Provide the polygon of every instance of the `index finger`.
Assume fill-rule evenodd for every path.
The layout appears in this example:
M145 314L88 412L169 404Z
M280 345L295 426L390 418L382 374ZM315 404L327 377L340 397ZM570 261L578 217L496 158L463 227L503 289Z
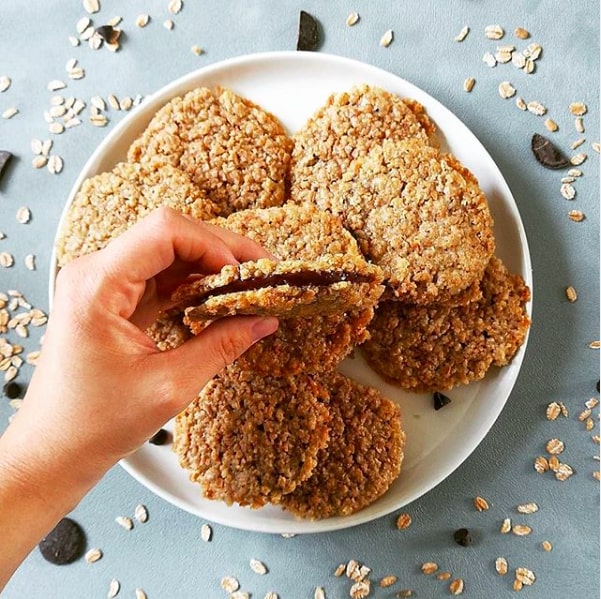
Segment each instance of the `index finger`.
M169 267L177 259L190 263L195 263L205 272L218 272L225 264L235 264L241 261L254 260L273 257L257 243L247 238L221 228L185 216L170 208L162 207L153 212L110 243L105 249L100 252L107 267L114 275L132 283L137 283L148 280Z

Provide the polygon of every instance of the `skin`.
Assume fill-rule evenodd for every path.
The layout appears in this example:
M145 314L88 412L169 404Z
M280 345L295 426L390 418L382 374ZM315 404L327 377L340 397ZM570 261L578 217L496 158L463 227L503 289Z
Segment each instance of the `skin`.
M272 256L251 240L184 216L168 208L160 208L103 249L74 261L61 270L57 279L53 307L47 327L42 354L19 413L0 438L0 592L21 561L50 530L67 514L116 462L131 453L194 399L201 388L215 375L257 341L278 329L276 318L235 317L218 320L198 336L176 349L161 353L144 331L160 310L170 307L170 292L190 275L214 273L226 264Z

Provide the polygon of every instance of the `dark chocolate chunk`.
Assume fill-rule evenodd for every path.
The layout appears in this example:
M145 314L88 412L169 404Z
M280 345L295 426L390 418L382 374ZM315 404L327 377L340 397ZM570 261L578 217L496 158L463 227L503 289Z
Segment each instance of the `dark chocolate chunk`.
M0 179L1 179L3 172L11 157L12 157L12 153L8 151L0 150Z
M169 442L170 438L169 432L165 429L161 428L147 441L154 445L163 445Z
M455 542L464 547L466 547L472 544L472 538L468 529L464 528L460 528L454 532L453 539L454 537Z
M433 393L434 409L438 410L451 403L451 399L447 396L437 391Z
M22 387L17 383L12 381L4 385L3 390L4 395L9 399L14 399L22 397Z
M71 563L77 559L83 554L85 547L85 534L79 525L73 520L69 518L63 518L50 533L41 540L38 546L43 557L48 561L57 565L63 565Z
M314 51L318 49L320 40L318 23L315 18L308 13L301 10L300 13L297 46L297 51Z
M96 28L95 32L105 41L110 44L117 42L121 32L119 29L116 29L110 25L104 25Z
M537 161L545 167L551 169L563 169L571 164L569 160L557 146L549 139L539 134L535 133L532 138L531 143L532 151Z
M600 385L601 381L599 379L596 384L596 388L597 392L600 392Z

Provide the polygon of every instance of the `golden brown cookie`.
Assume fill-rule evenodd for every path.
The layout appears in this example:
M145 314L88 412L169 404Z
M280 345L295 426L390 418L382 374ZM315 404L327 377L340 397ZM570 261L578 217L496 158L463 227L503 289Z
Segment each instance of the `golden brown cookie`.
M362 385L340 374L334 373L319 379L328 388L330 395L328 406L331 417L329 443L317 454L317 465L309 478L281 500L282 506L299 517L315 519L349 515L362 509L384 494L399 475L404 454L405 435L402 429L399 407L374 388Z
M355 235L365 256L383 269L387 286L400 301L422 304L445 301L458 294L480 279L494 250L492 220L487 201L474 176L452 156L412 139L400 142L387 142L373 149L367 157L357 160L345 174L339 191L346 226Z
M156 163L152 165L144 164L118 163L112 171L99 174L85 180L69 208L57 238L56 251L59 266L63 266L77 257L103 248L112 239L124 232L139 220L160 206L168 206L185 214L204 220L215 217L215 205L197 188L192 184L188 175L173 166Z
M380 303L369 327L371 337L361 348L369 364L388 381L412 391L432 391L449 389L455 386L482 379L491 365L503 366L509 363L525 339L530 323L526 308L531 293L520 275L510 274L499 258L493 257L480 284L482 299L463 305L434 304L421 306L388 301Z
M256 344L237 361L239 367L277 376L330 371L351 352L354 346L366 339L366 327L373 315L374 307L383 290L379 272L365 262L354 239L342 226L340 219L309 205L297 205L289 203L283 206L265 209L251 209L235 213L226 218L214 219L213 223L253 239L283 261L294 260L321 265L336 264L338 268L349 268L374 277L370 281L351 286L343 285L336 312L332 310L334 303L324 305L329 313L289 318L281 317L279 331ZM263 308L275 297L282 307L286 307L287 298L276 290L271 298L265 293L254 297L255 303L263 302ZM185 319L196 335L204 329L205 321ZM245 304L245 298L238 296L233 299ZM311 311L318 311L319 304L315 304ZM311 289L307 296L315 295ZM251 272L256 272L254 263ZM301 308L295 308L297 314Z
M182 466L189 470L191 480L200 484L205 497L257 508L268 502L278 503L283 494L293 491L299 483L309 477L315 466L317 453L328 443L329 412L323 402L328 399L328 392L322 384L308 376L282 378L262 377L230 366L206 385L196 400L176 418L174 445Z
M219 213L223 215L249 207L263 207L281 205L285 198L285 185L292 143L278 119L257 105L227 89L198 88L170 101L157 112L143 133L131 146L127 158L133 162L151 162L158 157L185 171L196 185L206 193L219 207Z
M352 310L342 315L333 314L291 318L280 318L278 330L254 345L234 362L238 368L251 371L257 375L290 376L311 373L330 372L360 344L368 338L367 327L373 317L373 308ZM205 329L205 322L189 322L192 333L198 334Z
M230 315L243 314L270 315L286 318L328 314L342 314L362 304L366 296L370 296L373 288L380 286L382 279L381 270L358 257L354 259L341 255L325 255L312 261L294 260L275 261L266 259L234 265L227 265L217 274L180 286L171 297L184 309L187 322L208 320Z
M363 84L345 92L332 94L324 106L319 109L293 137L294 141L291 168L291 196L295 202L309 202L339 215L344 211L338 202L339 197L335 192L338 183L354 159L364 156L387 139L398 140L412 137L423 143L428 143L436 129L419 103L413 100L408 103L398 96L380 88Z

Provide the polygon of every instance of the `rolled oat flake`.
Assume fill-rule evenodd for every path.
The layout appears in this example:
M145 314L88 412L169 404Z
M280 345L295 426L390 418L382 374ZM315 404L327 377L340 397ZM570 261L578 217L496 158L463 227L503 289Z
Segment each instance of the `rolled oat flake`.
M531 148L534 155L538 162L546 168L553 169L561 169L571 165L570 161L556 145L547 138L537 133L532 136L531 144Z

